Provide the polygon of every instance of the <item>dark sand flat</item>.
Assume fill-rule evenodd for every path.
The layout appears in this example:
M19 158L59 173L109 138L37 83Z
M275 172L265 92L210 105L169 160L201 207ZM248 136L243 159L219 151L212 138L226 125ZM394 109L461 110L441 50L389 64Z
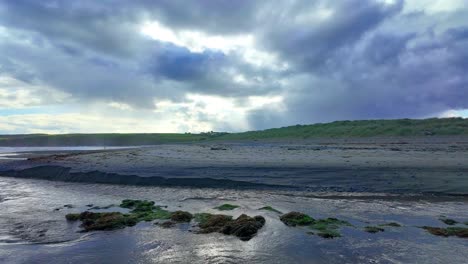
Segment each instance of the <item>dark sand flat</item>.
M218 187L235 187L237 181L239 186L245 187L249 182L255 188L263 185L280 186L302 191L374 192L416 194L421 193L460 195L468 195L468 137L419 137L415 138L325 139L303 141L233 142L212 142L201 144L179 144L161 145L128 149L84 152L71 152L34 154L25 161L2 161L0 167L2 171L16 171L43 166L54 166L50 173L54 175L56 167L71 168L70 172L75 173L99 172L117 174L122 178L121 182L125 183L125 176L140 177L158 177L170 179L180 179L179 183L186 179L200 179L205 178L234 181L228 185ZM86 175L86 179L93 183L93 177L100 177L95 173ZM186 186L198 181L192 180L181 186ZM41 175L47 174L42 167ZM53 179L53 175L47 175L48 179ZM159 185L157 180L153 185Z

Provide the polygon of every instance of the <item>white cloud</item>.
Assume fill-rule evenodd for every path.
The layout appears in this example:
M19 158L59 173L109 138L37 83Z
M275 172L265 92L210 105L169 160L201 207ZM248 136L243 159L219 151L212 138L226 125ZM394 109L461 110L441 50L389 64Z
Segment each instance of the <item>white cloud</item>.
M25 108L35 106L56 104L65 101L69 96L68 94L40 85L36 85L24 82L8 76L0 76L0 108Z
M248 63L258 67L265 67L277 70L285 70L290 66L285 62L280 62L274 53L263 51L257 48L255 44L255 38L252 34L232 35L221 36L219 35L209 35L203 32L186 30L176 31L162 25L156 21L144 23L141 27L141 33L155 40L171 43L178 46L187 48L190 52L199 53L208 50L216 50L228 54L235 52L238 54ZM331 15L328 11L323 10L322 15Z
M180 46L185 47L192 52L202 52L209 49L214 50L222 51L223 53L227 53L233 50L239 49L241 47L251 47L253 42L253 38L251 34L231 36L216 36L208 35L202 32L185 30L181 31L175 31L162 25L156 21L148 22L142 25L141 32L146 35L158 41L167 42Z

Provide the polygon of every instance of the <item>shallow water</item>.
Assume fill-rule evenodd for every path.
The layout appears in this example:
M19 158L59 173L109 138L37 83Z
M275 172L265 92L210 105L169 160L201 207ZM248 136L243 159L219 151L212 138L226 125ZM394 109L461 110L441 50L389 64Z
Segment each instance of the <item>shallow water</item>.
M269 191L243 191L208 189L169 188L67 183L0 177L0 263L240 263L425 263L462 263L468 259L468 243L467 239L436 237L417 227L422 225L445 226L437 219L442 215L461 221L468 221L468 203L464 201L439 202L339 199L320 199L301 196L292 193L285 195ZM244 213L251 215L263 215L266 219L266 224L252 240L244 242L236 238L219 234L195 234L189 231L192 227L188 224L169 229L163 229L150 223L141 223L136 226L114 231L83 233L78 233L78 224L67 222L64 217L67 213L86 211L88 203L100 206L119 204L121 199L152 199L159 205L167 205L169 210L186 210L192 212L219 212L211 208L226 202L241 206L236 210L222 212L236 216ZM307 234L307 228L291 228L283 224L276 213L256 210L266 205L270 205L283 212L302 211L314 217L336 217L348 221L355 226L342 229L342 238L326 239ZM387 228L384 233L370 234L362 231L362 227L392 221L400 222L405 227L397 228ZM71 204L74 208L64 208L65 204ZM107 211L116 211L116 207Z
M120 149L129 148L133 147L118 147L96 146L69 146L65 147L0 147L0 159L21 160L27 160L23 157L14 157L20 155L38 152L46 152L53 151L51 152L60 151L84 151L103 150Z

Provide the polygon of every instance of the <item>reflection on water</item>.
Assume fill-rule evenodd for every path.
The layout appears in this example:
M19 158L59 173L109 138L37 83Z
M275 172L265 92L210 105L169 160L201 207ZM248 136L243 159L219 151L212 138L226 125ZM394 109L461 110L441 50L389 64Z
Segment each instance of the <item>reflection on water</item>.
M33 153L38 152L44 152L77 151L83 151L104 150L121 149L130 148L134 147L119 147L97 146L69 146L67 147L0 147L0 159L19 160L25 160L28 158L20 157L14 157L16 156Z
M466 240L455 238L440 238L428 234L416 226L427 225L440 226L439 215L468 221L468 204L464 202L444 202L440 203L319 199L280 194L264 191L243 191L147 187L65 183L0 177L0 263L294 263L425 263L429 262L450 263L463 263L468 257L468 244ZM245 213L251 215L262 214L266 219L266 224L252 240L244 242L236 238L219 234L195 234L189 231L190 225L169 229L163 229L150 223L141 223L134 227L108 232L78 233L78 224L65 221L64 214L88 210L87 205L104 206L115 204L126 198L154 200L158 205L167 205L169 210L186 210L192 212L218 212L212 208L227 201L240 205L239 209L226 212L235 216ZM301 211L316 217L339 217L352 223L356 228L349 227L342 230L343 238L328 240L307 234L307 230L287 227L279 221L277 213L256 210L264 205L270 205L284 212ZM371 223L382 223L391 221L402 223L406 227L390 229L378 234L365 233L360 228ZM63 207L70 204L72 208Z

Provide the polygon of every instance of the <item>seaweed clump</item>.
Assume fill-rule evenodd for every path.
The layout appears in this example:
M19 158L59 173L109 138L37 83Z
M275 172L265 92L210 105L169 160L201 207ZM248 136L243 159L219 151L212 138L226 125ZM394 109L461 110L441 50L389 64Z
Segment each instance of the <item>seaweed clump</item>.
M265 206L258 209L259 210L264 210L274 212L280 214L282 214L282 212L270 206Z
M468 238L468 228L460 227L449 227L445 228L435 227L423 226L422 228L434 235L439 236L447 237L452 236L456 236L462 238Z
M380 227L374 226L366 226L364 229L365 231L369 233L374 233L383 232L386 230Z
M240 206L229 204L225 204L218 206L213 209L217 209L223 211L233 210L239 207Z
M66 219L70 221L75 221L79 220L82 222L81 226L85 231L102 230L109 230L120 229L128 226L132 226L137 225L138 221L134 216L127 214L123 214L119 212L106 212L102 213L88 212L84 212L80 214L67 214Z
M141 221L152 221L158 219L170 219L172 214L168 211L163 209L159 206L155 206L155 204L153 201L141 200L128 200L128 199L121 202L120 207L129 209L133 209L129 212Z
M176 211L171 214L171 220L175 222L189 222L192 220L193 216L191 213L184 211Z
M449 218L440 218L442 219L438 219L447 225L454 225L458 223L457 221Z
M319 219L315 221L310 226L309 224L309 228L313 229L318 231L317 235L324 238L330 238L341 237L341 235L338 231L338 229L342 226L348 226L352 225L349 222L337 219L338 218L327 218L325 219Z
M140 200L123 200L119 207L131 209L131 210L127 215L119 212L105 212L99 213L87 211L77 214L68 214L65 216L68 221L76 221L80 220L82 222L81 226L83 231L104 230L110 230L123 228L127 226L133 226L142 221L152 221L158 219L169 219L172 217L172 213L157 206L152 201ZM188 216L184 214L186 218Z
M398 223L394 222L390 222L390 223L381 224L378 226L382 226L385 227L385 226L392 227L400 227L402 226Z
M281 216L280 219L282 222L288 226L307 226L311 229L318 232L316 233L312 232L308 232L308 234L315 234L323 238L332 238L341 237L341 234L337 231L343 226L351 226L351 224L346 221L340 220L336 218L315 219L306 214L298 212L291 212Z
M289 212L289 213L282 215L280 218L281 221L288 226L305 226L314 223L315 220L313 218L306 214L298 212Z
M297 212L290 212L283 215L279 218L285 225L290 226L307 226L311 229L317 232L316 235L325 238L330 238L341 237L341 235L338 231L341 227L346 226L351 226L351 224L346 221L340 220L336 218L315 219L303 213ZM308 232L306 233L314 235L314 232Z
M195 214L195 220L200 223L197 226L201 229L197 233L211 233L216 232L221 233L227 235L233 235L239 238L244 241L247 241L254 237L260 229L264 226L265 222L265 218L261 216L250 217L244 214L235 219L232 219L232 216L215 214L202 213L202 214Z

